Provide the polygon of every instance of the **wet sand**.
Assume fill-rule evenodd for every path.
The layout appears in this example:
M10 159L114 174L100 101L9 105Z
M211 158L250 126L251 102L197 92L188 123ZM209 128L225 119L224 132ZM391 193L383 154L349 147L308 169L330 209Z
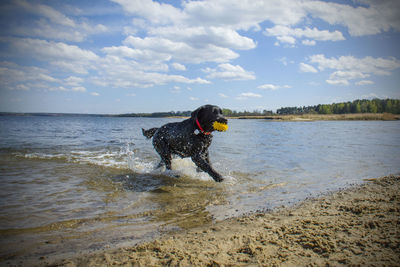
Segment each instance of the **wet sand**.
M294 266L353 265L400 266L400 176L389 176L376 179L369 179L362 185L303 202L293 207L277 209L272 212L253 214L216 223L212 226L198 228L183 232L168 235L161 239L128 248L118 249L90 255L85 255L56 262L57 265L76 266L103 266L112 265L135 266ZM39 264L53 264L45 259Z

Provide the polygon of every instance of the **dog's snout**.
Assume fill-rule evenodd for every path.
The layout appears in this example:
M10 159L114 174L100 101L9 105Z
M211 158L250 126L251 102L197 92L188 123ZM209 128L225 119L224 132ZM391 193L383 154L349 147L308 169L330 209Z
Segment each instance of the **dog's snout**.
M218 116L217 119L217 121L221 123L226 124L228 123L228 121L225 117L221 115L222 116Z

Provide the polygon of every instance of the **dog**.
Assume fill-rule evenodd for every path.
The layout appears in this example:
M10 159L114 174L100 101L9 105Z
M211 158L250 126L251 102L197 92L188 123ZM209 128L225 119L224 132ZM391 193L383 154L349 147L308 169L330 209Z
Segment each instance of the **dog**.
M159 167L165 166L169 171L171 168L171 163L172 155L177 155L183 158L190 157L199 169L207 173L217 182L223 182L223 177L211 167L208 149L212 141L212 133L214 130L221 131L226 131L228 128L228 120L223 116L221 108L214 105L205 105L200 107L191 113L191 117L181 122L169 123L164 125L159 128L153 128L146 130L142 128L143 135L149 139L153 138L152 142L154 147L161 159Z

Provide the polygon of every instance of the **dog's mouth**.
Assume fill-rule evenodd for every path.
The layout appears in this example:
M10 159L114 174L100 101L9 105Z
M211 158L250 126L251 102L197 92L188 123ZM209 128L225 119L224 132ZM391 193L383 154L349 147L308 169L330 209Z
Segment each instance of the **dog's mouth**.
M213 124L214 131L215 130L220 131L222 132L227 131L229 127L228 127L227 123L226 123L215 121Z

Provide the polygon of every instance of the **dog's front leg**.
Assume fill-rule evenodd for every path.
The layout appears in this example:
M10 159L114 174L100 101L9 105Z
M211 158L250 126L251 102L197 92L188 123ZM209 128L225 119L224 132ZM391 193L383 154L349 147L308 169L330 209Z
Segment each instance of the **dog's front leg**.
M204 152L203 153L201 157L205 159L206 163L211 166L211 163L210 163L208 150ZM204 171L199 167L196 168L197 172L199 172Z
M205 158L208 159L207 155L204 159L204 157L201 156L203 155L196 155L191 157L193 162L202 170L205 172L206 172L217 182L222 182L223 180L222 176L213 169L210 164L209 164Z

